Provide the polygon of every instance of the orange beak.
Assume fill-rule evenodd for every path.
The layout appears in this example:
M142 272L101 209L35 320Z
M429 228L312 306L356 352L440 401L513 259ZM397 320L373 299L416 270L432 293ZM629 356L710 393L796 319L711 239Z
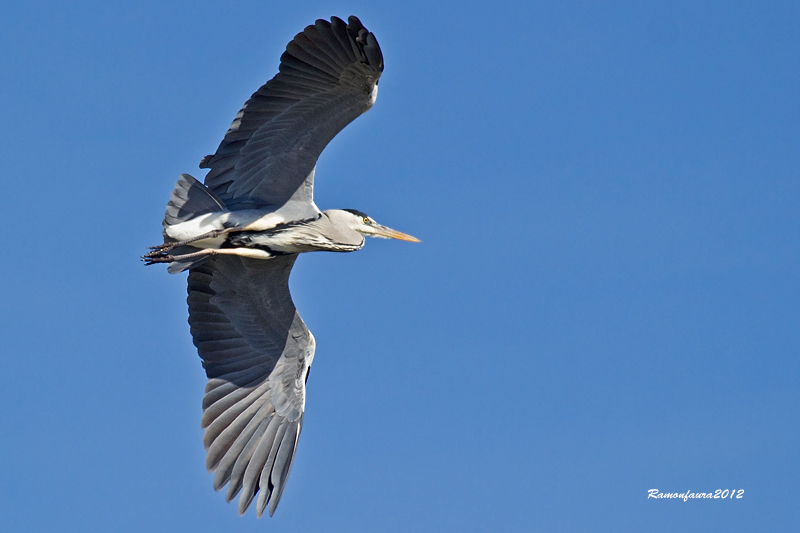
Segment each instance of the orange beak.
M394 239L412 242L421 242L420 240L412 236L381 225L374 226L375 232L375 236Z

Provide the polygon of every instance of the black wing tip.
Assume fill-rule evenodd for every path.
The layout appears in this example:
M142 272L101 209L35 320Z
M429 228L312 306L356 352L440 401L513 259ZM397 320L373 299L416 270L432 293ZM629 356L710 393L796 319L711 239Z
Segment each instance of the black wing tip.
M382 73L384 69L384 63L381 48L374 34L365 27L358 17L354 15L349 15L346 22L337 16L331 16L330 21L323 19L317 19L313 25L309 25L305 31L312 30L318 25L322 24L329 27L337 25L345 27L348 34L362 52L363 61L377 70Z
M360 32L361 30L368 31L363 25L358 17L354 15L350 15L348 18L348 26L352 27L356 32Z
M358 17L352 15L348 17L348 29L354 32L354 39L362 50L367 59L367 63L375 68L382 73L384 69L384 63L381 49L374 34L366 29Z

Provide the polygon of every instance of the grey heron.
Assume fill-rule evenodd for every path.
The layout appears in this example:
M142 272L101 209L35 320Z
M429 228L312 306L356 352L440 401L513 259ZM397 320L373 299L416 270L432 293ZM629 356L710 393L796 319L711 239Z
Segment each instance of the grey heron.
M252 95L235 118L215 154L203 158L199 167L209 170L203 184L188 174L181 175L168 203L163 224L164 243L153 248L143 257L147 264L167 263L170 274L188 270L188 300L190 331L208 377L203 404L202 423L209 471L215 471L214 490L228 486L226 497L229 502L239 494L239 513L243 514L257 495L256 511L259 518L267 507L272 516L285 488L303 421L306 382L315 351L315 339L297 312L288 289L288 277L299 253L314 251L352 252L361 248L367 236L419 242L413 237L381 225L368 215L353 209L319 211L312 198L316 162L323 149L339 131L374 104L383 67L383 56L375 37L353 16L346 23L334 16L330 21L318 20L293 38L280 59L279 73Z

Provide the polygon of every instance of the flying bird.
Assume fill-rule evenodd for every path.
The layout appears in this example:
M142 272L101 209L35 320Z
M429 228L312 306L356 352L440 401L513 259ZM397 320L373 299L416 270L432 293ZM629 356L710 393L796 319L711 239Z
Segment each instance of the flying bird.
M188 270L189 325L207 376L202 419L208 471L215 471L214 488L219 491L227 484L227 501L239 496L238 509L242 515L256 497L256 512L259 518L267 507L272 516L284 491L302 426L308 376L315 352L315 341L293 304L287 283L298 253L316 251L352 252L364 247L365 236L420 242L416 238L381 225L365 213L351 209L319 210L313 199L315 167L320 153L339 131L374 104L384 63L379 43L355 16L346 22L336 17L317 21L295 36L280 58L279 73L254 93L236 116L215 154L204 157L199 167L209 170L203 184L188 174L181 175L168 203L163 223L164 242L142 257L147 264L167 263L170 274Z

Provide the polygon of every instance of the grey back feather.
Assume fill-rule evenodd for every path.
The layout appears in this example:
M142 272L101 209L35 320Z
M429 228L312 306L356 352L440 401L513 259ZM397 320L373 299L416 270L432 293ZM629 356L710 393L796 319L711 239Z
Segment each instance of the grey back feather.
M253 94L237 115L214 155L208 156L201 161L200 168L210 168L204 183L231 209L243 209L285 204L290 199L308 203L313 202L313 171L320 153L336 134L348 124L371 107L373 90L383 70L383 56L374 35L366 30L356 17L349 17L347 24L336 16L330 21L318 20L293 39L282 56L278 74Z
M285 255L262 261L232 256L217 257L191 269L188 279L188 298L191 332L209 379L203 404L204 441L207 449L207 467L216 473L213 486L218 490L228 483L227 500L232 500L239 492L239 512L244 513L257 493L257 516L269 506L270 516L274 513L288 478L301 428L305 403L305 382L315 348L313 337L296 311L289 292L288 278L297 255Z

